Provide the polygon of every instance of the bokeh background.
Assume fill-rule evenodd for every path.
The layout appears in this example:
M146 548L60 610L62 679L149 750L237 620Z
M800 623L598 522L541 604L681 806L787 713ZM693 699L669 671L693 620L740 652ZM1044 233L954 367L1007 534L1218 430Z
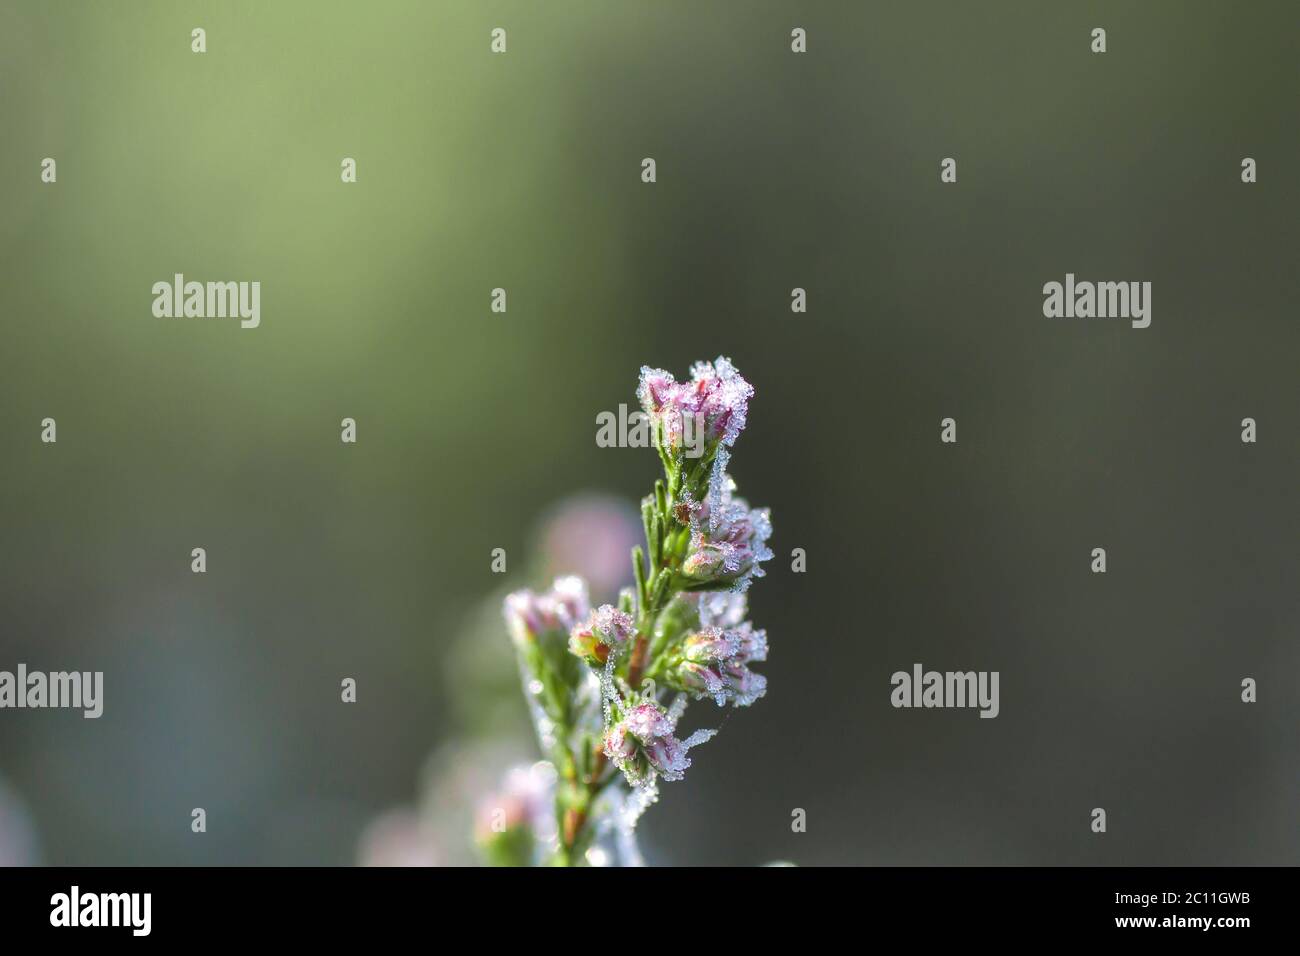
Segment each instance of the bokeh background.
M1284 864L1298 861L1298 492L1297 27L1294 3L464 2L107 4L12 0L0 7L0 668L104 670L106 713L0 711L0 846L10 861L73 864L329 864L463 861L466 802L514 758L534 754L495 606L506 587L544 583L556 504L582 490L631 506L656 476L653 451L596 447L595 414L633 400L636 370L728 354L758 389L732 469L750 501L773 507L777 558L751 601L773 644L768 698L733 715L642 823L651 862L691 864ZM1001 715L891 709L889 675L918 661L928 668L1001 671ZM1153 325L1044 319L1041 286L1065 275L1153 282ZM152 317L150 285L178 271L193 279L261 281L262 325ZM489 30L508 29L508 54L489 54ZM958 159L958 184L939 183L939 160ZM489 289L508 289L508 314L489 312ZM1110 572L1090 574L1089 551L1106 547ZM1240 183L1241 157L1258 160L1259 183ZM342 157L357 158L359 183L339 182ZM357 445L339 443L343 416L358 420ZM358 679L358 703L339 703L343 676ZM1093 26L1108 29L1108 53L1088 51ZM958 445L938 442L945 416L958 420ZM809 53L790 53L792 27L808 30ZM207 575L190 573L191 548L207 548ZM1239 442L1244 416L1258 419L1259 443ZM190 833L190 808L207 809L208 833ZM43 417L57 418L58 444L39 442ZM789 311L794 286L808 289L808 314ZM509 575L489 573L495 547L507 549ZM1108 809L1109 833L1089 832L1095 806ZM1239 702L1245 676L1259 681L1259 703ZM45 156L58 159L57 185L39 182ZM658 160L658 183L640 183L644 156ZM790 573L793 547L807 549L808 573ZM189 52L196 26L207 29L207 54ZM807 833L791 833L792 808L807 810Z

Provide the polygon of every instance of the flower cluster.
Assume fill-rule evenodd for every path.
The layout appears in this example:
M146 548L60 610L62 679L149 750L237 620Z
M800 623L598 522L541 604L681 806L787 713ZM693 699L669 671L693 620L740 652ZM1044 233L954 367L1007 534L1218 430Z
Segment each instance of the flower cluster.
M561 577L547 593L517 592L506 599L505 616L517 650L539 736L555 768L555 863L581 861L601 830L596 820L620 777L633 789L627 795L637 813L654 800L657 781L679 781L691 763L687 752L716 733L704 728L681 740L676 729L691 699L711 698L719 705L748 706L765 694L767 680L750 666L767 659L767 634L747 621L746 590L772 554L767 545L772 529L768 509L752 508L738 495L728 469L732 447L745 426L754 389L725 357L693 365L690 381L680 383L668 372L643 366L637 393L650 422L665 474L641 504L646 546L633 548L634 587L623 590L617 602L591 609L582 580ZM622 813L620 825L631 826L636 814Z
M603 749L605 756L635 785L641 785L657 775L668 781L680 780L691 763L687 755L688 750L712 736L716 731L700 731L684 742L674 736L680 709L669 711L654 700L646 700L629 707L622 719L610 726L605 735Z
M728 629L714 625L704 627L688 636L681 644L680 658L670 673L670 685L690 693L697 698L712 697L719 706L729 702L737 706L748 706L765 694L767 678L747 668L749 663L765 661L767 657L767 643L765 630L755 630L750 622L745 621L737 627Z
M656 427L658 438L666 450L678 455L683 449L684 430L696 424L701 428L704 442L709 445L732 445L746 424L749 399L755 390L738 372L728 359L719 356L715 363L697 362L691 369L692 381L678 383L669 371L642 366L637 396L644 410Z

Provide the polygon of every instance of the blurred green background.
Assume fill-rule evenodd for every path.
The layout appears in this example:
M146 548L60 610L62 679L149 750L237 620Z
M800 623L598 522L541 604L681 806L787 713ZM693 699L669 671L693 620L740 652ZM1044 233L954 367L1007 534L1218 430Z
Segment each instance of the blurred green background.
M750 502L773 507L777 560L751 594L754 617L772 639L768 698L734 715L642 824L652 863L1201 864L1297 863L1298 484L1296 7L1291 3L468 2L94 4L21 0L0 6L0 448L0 668L104 670L106 713L0 711L0 778L36 836L27 859L64 864L354 863L371 819L404 804L457 831L462 807L435 778L453 764L487 776L498 746L528 748L522 700L496 698L506 642L492 606L505 586L539 582L538 521L554 503L583 488L636 501L657 474L653 452L595 446L595 414L633 400L637 369L729 355L758 389L732 468ZM1001 671L1001 715L891 709L889 675L918 661L928 668ZM1041 286L1065 276L1153 282L1153 325L1043 318ZM262 324L153 318L150 285L179 271L195 280L260 280ZM495 547L508 550L510 582L489 573ZM939 419L957 418L959 444L939 444ZM1108 548L1109 573L1089 574L1089 551ZM489 30L507 28L508 54L489 54ZM1238 441L1243 416L1259 421L1258 445ZM939 160L957 158L958 184L939 183ZM339 703L341 677L358 679L358 703ZM1259 183L1240 183L1241 157L1259 161ZM509 313L489 312L491 288L508 289ZM1259 680L1259 703L1239 703L1244 676ZM1109 834L1088 832L1095 806L1108 809ZM343 416L359 422L355 447L338 441ZM1108 53L1089 53L1092 27L1108 29ZM207 548L208 574L190 573L191 548ZM792 27L808 30L808 54L790 53ZM789 312L794 286L808 289L808 314ZM357 184L339 182L341 158L358 160ZM38 440L43 417L58 420L57 445ZM207 54L190 52L191 28L207 29ZM808 573L790 573L793 547L807 549ZM190 833L190 808L202 806L209 832ZM57 185L38 178L45 156L58 160ZM657 159L658 183L640 183L645 156ZM790 832L794 807L807 810L807 833Z

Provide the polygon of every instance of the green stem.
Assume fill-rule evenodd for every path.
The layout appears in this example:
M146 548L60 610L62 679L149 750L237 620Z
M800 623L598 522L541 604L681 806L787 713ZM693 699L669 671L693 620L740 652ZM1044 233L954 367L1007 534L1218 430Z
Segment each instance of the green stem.
M682 467L659 446L667 480L656 480L654 492L643 504L642 515L647 545L634 548L632 556L636 597L636 640L628 662L627 683L633 692L640 689L646 677L658 673L663 642L654 639L659 618L678 590L674 586L675 570L683 558L690 531L680 526L673 514L683 488ZM556 862L565 866L577 865L589 836L591 807L603 789L619 776L615 768L606 763L602 752L589 763L582 754L577 758L568 748L569 726L558 727L561 768L556 797L560 844ZM600 748L600 741L585 735L577 745L586 748ZM691 479L698 485L698 474Z

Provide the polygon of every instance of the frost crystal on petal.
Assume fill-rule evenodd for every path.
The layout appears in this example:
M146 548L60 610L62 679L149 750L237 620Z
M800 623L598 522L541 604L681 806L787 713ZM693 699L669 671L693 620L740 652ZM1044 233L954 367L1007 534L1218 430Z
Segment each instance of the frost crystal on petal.
M729 359L719 356L714 363L698 362L691 369L692 376L691 391L693 399L691 411L703 413L708 437L727 446L732 445L746 424L749 399L754 395L754 387L743 378Z
M611 643L620 645L626 643L635 633L635 627L632 617L628 614L606 603L591 614L591 628Z
M682 448L683 420L689 417L702 425L704 442L717 447L722 464L715 464L715 474L726 467L725 447L733 445L746 423L749 401L755 390L739 373L729 360L720 356L714 363L698 362L691 369L692 381L678 383L668 371L647 366L641 368L637 397L645 413L658 423L667 449L676 452Z
M745 593L720 591L718 592L701 592L696 598L701 625L707 627L735 628L741 624L747 612L747 599Z
M637 391L637 396L644 411L649 415L655 415L675 399L678 386L672 374L662 369L655 369L648 366L642 366Z

